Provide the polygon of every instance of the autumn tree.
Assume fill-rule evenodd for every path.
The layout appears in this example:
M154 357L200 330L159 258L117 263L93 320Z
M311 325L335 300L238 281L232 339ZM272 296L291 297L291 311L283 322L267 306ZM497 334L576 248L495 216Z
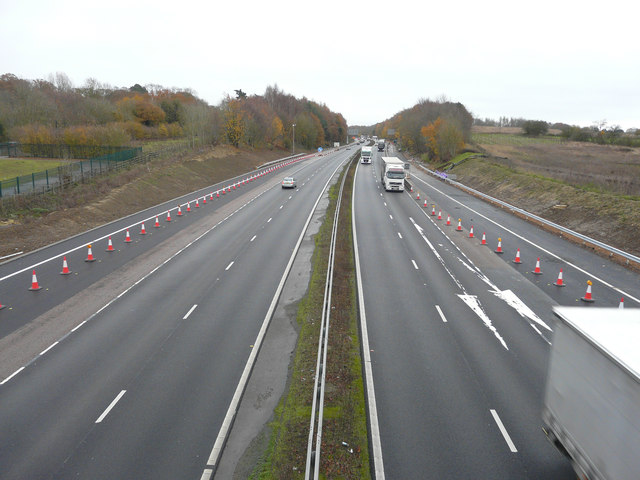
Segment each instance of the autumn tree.
M235 147L238 147L244 136L245 130L245 125L242 113L238 101L229 99L224 112L225 125L224 123L225 135L229 143Z

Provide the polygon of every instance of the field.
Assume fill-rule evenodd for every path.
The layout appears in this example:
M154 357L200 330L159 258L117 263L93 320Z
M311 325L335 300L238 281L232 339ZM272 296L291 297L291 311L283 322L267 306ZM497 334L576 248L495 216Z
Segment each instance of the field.
M68 160L54 159L24 158L5 158L0 158L0 180L15 179L15 177L26 175L30 175L31 173L44 171L48 169L52 169L72 162Z
M500 134L484 132L472 134L475 142L473 147L486 154L486 158L478 158L461 163L452 170L461 182L507 202L596 239L617 247L635 255L640 255L640 168L640 149L578 142L550 141L548 137L537 138L525 137L514 133Z

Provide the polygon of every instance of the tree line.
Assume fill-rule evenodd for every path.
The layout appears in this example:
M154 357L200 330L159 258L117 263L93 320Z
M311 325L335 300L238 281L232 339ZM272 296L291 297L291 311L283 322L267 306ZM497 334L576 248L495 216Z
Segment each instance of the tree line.
M414 154L421 155L429 161L434 162L447 162L458 153L470 139L473 117L461 103L455 103L443 98L438 100L422 99L415 105L398 113L391 118L381 123L375 125L373 134L385 139L399 141L404 148Z
M347 124L342 115L333 112L325 105L304 98L298 99L280 90L276 85L267 87L264 95L248 95L240 89L236 91L236 99L226 96L219 105L210 106L190 89L167 88L154 84L113 87L89 77L81 87L75 87L64 73L51 74L48 79L27 80L8 73L0 76L0 141L13 141L36 144L101 145L120 146L151 139L185 138L194 144L212 144L227 142L236 146L245 145L258 148L291 148L294 123L296 144L312 149L346 139Z

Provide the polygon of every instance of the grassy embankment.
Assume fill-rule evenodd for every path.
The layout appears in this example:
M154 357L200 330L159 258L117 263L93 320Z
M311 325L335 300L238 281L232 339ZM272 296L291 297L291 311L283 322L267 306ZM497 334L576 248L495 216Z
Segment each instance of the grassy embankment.
M613 146L606 146L574 142L560 142L556 139L525 137L521 135L486 134L474 136L478 149L487 154L485 158L472 158L461 162L451 170L460 182L535 214L576 231L634 254L640 256L640 240L637 234L640 228L640 150ZM453 159L451 163L456 163L473 154L466 153Z
M335 255L334 276L329 334L328 363L326 381L323 436L320 471L326 478L357 479L370 479L366 415L357 316L351 221L351 195L355 168L353 164L348 170L342 201ZM279 403L272 422L269 446L250 478L264 480L277 480L304 478L316 359L332 225L339 186L339 182L330 189L330 203L323 224L315 238L316 246L313 259L313 270L308 293L300 303L297 315L300 332L288 390Z

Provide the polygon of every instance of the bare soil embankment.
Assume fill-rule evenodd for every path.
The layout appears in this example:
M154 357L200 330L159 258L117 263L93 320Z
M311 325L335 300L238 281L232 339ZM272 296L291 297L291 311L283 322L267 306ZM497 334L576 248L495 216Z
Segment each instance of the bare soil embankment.
M488 156L465 161L450 171L456 174L459 182L556 223L640 257L640 150L634 149L574 142L530 142L507 141L506 137L501 141L476 145Z
M255 169L263 163L287 156L287 152L276 150L255 151L247 149L237 149L227 146L217 146L190 153L157 160L114 174L97 177L87 184L77 186L53 199L24 199L24 205L18 205L17 214L15 207L0 218L0 257L22 251L28 252L179 196ZM45 205L51 212L35 217L27 211L35 205ZM59 207L54 209L51 205Z

